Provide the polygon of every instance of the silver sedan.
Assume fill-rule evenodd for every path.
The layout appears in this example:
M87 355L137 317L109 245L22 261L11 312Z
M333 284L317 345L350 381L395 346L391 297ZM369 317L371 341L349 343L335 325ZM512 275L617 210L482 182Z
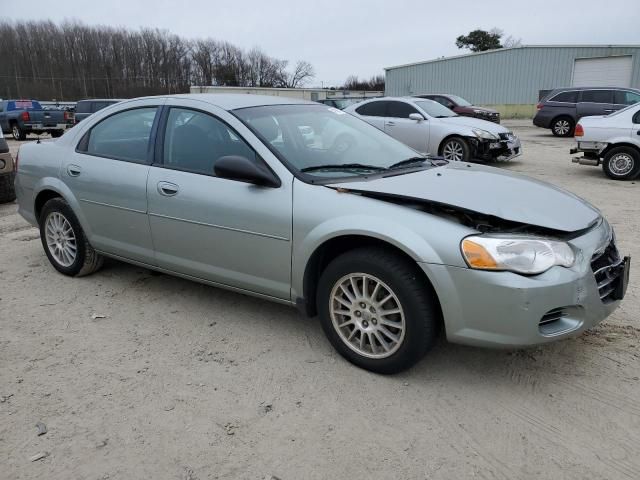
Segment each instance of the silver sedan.
M317 103L251 95L187 95L128 100L98 112L55 141L23 145L19 152L16 184L20 215L40 228L43 249L54 268L65 275L80 276L96 272L106 257L298 307L305 315L318 316L331 343L346 359L363 368L382 373L397 372L415 363L432 347L442 327L450 341L485 346L520 346L544 343L580 333L608 316L624 298L630 262L618 254L612 229L596 208L563 190L508 172L482 165L429 159L352 115Z
M519 139L503 126L489 121L459 115L436 101L412 97L384 97L373 99L346 107L346 111L364 120L419 152L435 156L441 156L448 161L460 161L481 160L485 161L502 160L509 160L522 154L522 148Z

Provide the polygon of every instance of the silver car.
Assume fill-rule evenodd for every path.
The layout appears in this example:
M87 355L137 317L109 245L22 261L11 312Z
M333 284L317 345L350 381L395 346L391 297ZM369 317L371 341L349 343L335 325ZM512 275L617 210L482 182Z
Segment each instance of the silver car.
M506 128L493 122L459 115L436 101L412 97L384 97L370 100L346 107L345 111L357 116L419 152L433 156L440 156L450 161L460 161L481 160L485 161L502 160L509 160L522 154L520 140Z
M21 216L40 228L43 248L53 267L65 275L82 276L98 270L105 256L175 275L298 307L305 315L318 316L331 343L349 362L382 374L400 371L418 361L433 345L442 326L450 341L475 345L511 347L545 343L582 332L611 314L625 294L630 262L619 255L611 227L596 209L570 193L516 174L481 165L430 160L359 119L340 110L315 103L255 95L188 95L130 100L102 109L54 142L33 143L20 147L16 185Z

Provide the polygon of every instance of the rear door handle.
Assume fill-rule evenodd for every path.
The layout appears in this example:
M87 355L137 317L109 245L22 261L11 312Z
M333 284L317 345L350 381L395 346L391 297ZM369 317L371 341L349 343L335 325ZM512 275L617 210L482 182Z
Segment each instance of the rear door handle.
M385 123L387 124L385 125L390 126L394 126L396 125L395 122L389 121Z
M67 171L68 175L72 177L76 177L80 175L82 170L80 166L72 164L71 164L67 166Z
M617 110L613 109L606 109L603 111L608 112L613 112Z
M159 193L164 196L175 196L179 191L179 186L175 184L168 182L162 181L158 183L157 189Z

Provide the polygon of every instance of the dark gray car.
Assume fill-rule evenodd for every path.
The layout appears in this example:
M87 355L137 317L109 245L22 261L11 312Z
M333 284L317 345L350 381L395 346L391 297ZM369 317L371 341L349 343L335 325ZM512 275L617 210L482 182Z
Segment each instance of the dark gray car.
M605 87L575 87L571 88L562 88L553 90L537 104L537 112L533 120L535 126L551 129L555 136L568 137L573 135L575 126L579 119L586 116L601 115L606 115L636 103L640 102L640 90L629 88Z
M75 122L76 124L80 122L85 119L92 114L118 102L123 101L120 99L91 99L87 100L81 100L77 102L75 112Z

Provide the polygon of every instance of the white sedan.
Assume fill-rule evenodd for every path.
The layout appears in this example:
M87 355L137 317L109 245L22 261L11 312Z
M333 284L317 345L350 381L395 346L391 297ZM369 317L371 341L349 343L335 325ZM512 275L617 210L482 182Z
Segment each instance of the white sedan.
M432 100L410 97L383 97L362 102L348 107L344 110L362 119L421 153L442 157L450 161L489 160L508 160L522 154L520 140L503 126L484 120L460 116L439 103Z
M574 154L580 152L584 153L583 157L574 158L572 162L584 165L598 166L601 162L604 171L607 176L615 180L628 180L637 177L640 173L640 102L606 116L595 116L583 117L576 126L574 135L577 141L577 148L571 149L570 153Z

